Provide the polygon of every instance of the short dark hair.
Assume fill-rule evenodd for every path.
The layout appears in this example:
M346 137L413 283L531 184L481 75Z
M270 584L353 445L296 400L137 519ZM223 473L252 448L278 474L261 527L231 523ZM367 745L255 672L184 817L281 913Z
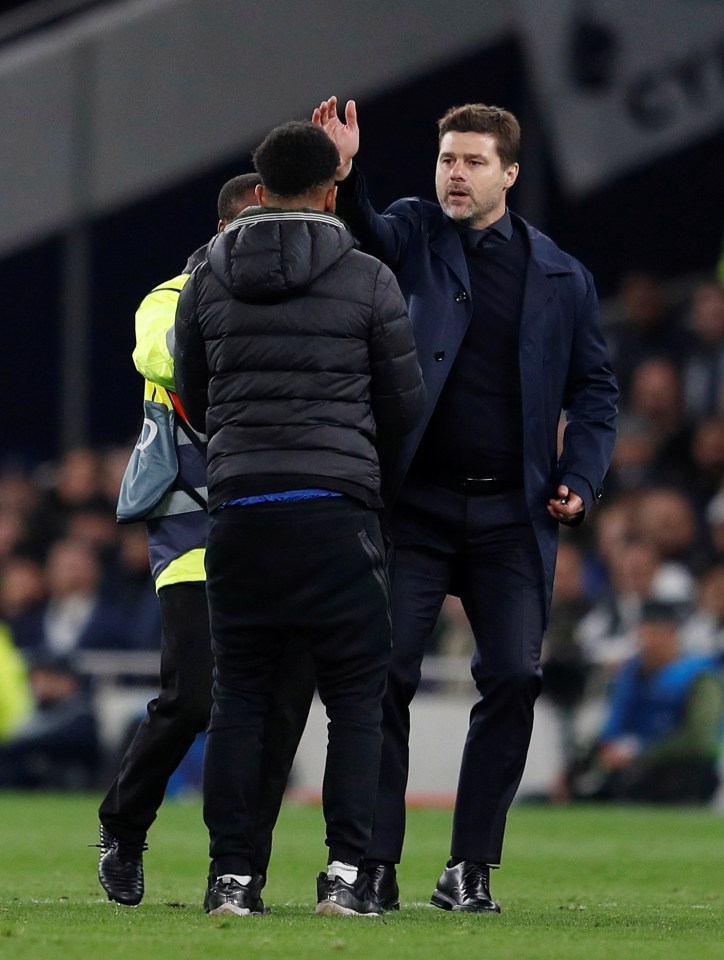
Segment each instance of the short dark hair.
M252 172L236 176L225 183L222 187L218 197L217 207L219 219L229 221L233 220L237 215L237 208L240 202L248 200L250 195L254 194L255 188L261 181L260 175Z
M271 194L284 198L302 197L316 189L334 181L336 169L339 165L339 155L336 147L328 135L319 127L308 121L291 121L275 128L269 133L253 154L253 161L265 187Z
M521 134L519 122L512 113L500 107L478 103L452 107L438 120L439 142L447 132L472 132L493 135L496 140L498 153L503 166L508 167L517 161L520 145Z

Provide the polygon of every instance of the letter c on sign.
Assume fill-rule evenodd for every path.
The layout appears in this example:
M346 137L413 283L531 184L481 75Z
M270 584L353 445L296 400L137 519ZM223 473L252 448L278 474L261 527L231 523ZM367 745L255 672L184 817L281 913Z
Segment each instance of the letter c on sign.
M142 451L146 449L154 440L158 432L158 427L153 421L147 418L144 418L143 426L140 437L136 445L137 450ZM146 436L146 427L148 427L148 433Z

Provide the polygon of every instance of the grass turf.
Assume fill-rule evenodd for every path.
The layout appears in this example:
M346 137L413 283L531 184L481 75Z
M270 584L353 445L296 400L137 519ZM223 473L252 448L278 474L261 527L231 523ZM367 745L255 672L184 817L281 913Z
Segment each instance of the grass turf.
M317 958L331 954L351 958L383 957L392 960L456 960L486 953L497 960L649 960L667 958L721 959L724 954L724 819L712 811L577 807L568 809L518 804L510 814L503 869L493 875L493 892L504 908L501 916L453 914L426 906L449 847L450 811L431 809L410 811L405 857L399 871L403 910L380 918L317 918L313 914L316 875L325 863L322 817L318 807L286 804L278 826L270 878L263 896L274 912L267 917L210 919L201 909L207 865L206 837L197 804L165 804L149 838L151 847L145 858L147 895L139 908L123 908L108 902L96 879L96 818L97 796L0 794L0 958L11 960L193 960L222 954L240 958Z

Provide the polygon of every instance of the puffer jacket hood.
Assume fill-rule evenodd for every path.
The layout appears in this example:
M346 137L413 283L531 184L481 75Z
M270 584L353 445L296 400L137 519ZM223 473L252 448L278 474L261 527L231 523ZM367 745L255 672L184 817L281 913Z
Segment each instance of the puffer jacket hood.
M246 210L211 241L208 251L208 266L220 282L235 298L248 303L274 303L302 293L355 245L354 237L341 220L333 215L310 210L286 211L255 207Z

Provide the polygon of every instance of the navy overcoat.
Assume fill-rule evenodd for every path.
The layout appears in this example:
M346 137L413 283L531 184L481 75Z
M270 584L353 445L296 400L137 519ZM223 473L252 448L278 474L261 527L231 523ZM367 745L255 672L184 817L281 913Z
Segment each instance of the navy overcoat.
M608 357L593 279L579 261L560 250L553 241L512 213L528 235L530 250L521 317L519 351L523 421L525 495L540 551L550 604L557 548L558 525L545 508L562 482L583 498L587 513L600 496L615 444L615 421L618 390ZM473 315L469 276L459 232L438 204L413 197L396 201L382 215L375 212L368 199L363 178L355 165L349 177L339 185L338 212L348 222L364 249L386 262L396 274L412 319L419 360L427 390L426 410L392 464L385 482L387 503L392 504L426 428ZM561 451L558 444L558 428L562 411L566 420ZM470 422L469 431L485 430L485 423Z

